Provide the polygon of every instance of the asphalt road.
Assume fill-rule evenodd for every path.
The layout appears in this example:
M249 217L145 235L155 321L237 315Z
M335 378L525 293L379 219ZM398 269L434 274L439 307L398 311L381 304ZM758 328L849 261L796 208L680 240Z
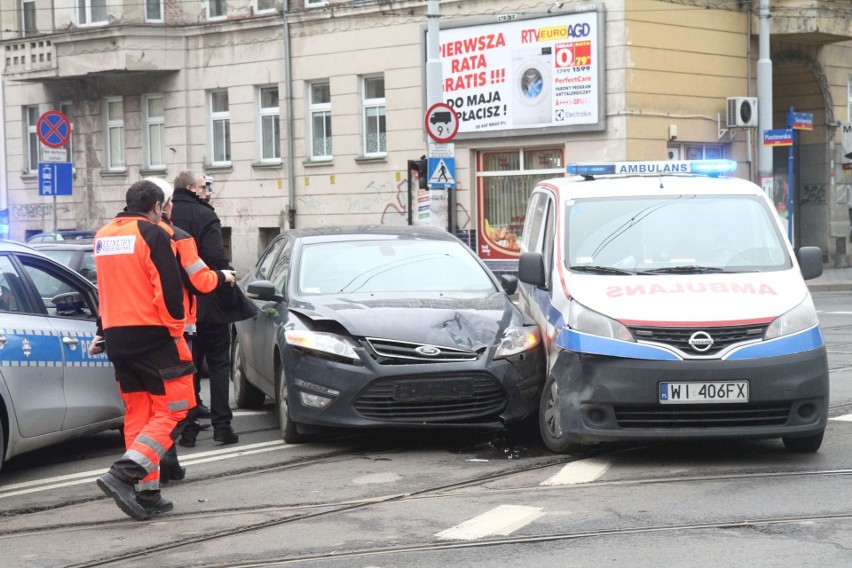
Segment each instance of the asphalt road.
M786 454L780 440L605 446L583 455L553 455L545 450L533 432L402 432L336 433L309 444L290 446L279 441L271 404L265 412L237 412L234 423L241 436L239 445L214 445L210 431L201 434L197 448L180 450L188 479L163 489L176 510L158 519L139 523L124 516L93 482L123 450L118 433L105 433L17 458L5 464L0 480L0 567L102 566L190 566L447 567L587 567L852 566L852 500L848 489L852 465L852 292L814 293L829 351L832 391L831 416L824 444L816 455Z

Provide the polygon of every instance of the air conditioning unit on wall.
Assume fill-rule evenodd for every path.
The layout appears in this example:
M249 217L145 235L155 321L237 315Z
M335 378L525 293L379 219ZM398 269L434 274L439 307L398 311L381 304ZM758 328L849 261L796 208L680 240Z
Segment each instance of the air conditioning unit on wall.
M726 124L727 128L746 127L757 127L758 123L757 101L757 97L727 97L727 103Z

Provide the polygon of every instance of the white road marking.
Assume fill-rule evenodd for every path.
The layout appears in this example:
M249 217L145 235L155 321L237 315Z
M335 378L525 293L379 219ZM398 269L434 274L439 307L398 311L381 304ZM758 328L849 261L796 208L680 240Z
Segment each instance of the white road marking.
M844 415L832 418L829 420L843 421L852 422L852 414L846 414L848 415Z
M841 315L852 315L852 311L824 311L818 310L817 313L820 314Z
M469 541L493 535L506 536L544 515L541 508L509 505L502 505L489 511L435 535L440 540L462 540Z
M545 480L541 485L547 486L580 484L594 481L601 477L611 465L608 461L597 459L589 459L569 463L562 468L559 473Z
M10 485L0 488L0 499L15 496L93 482L97 476L102 474L106 470L92 470L68 475L29 481ZM233 458L276 450L290 449L294 446L285 445L282 440L239 446L231 446L221 449L190 454L180 454L181 465L192 465Z

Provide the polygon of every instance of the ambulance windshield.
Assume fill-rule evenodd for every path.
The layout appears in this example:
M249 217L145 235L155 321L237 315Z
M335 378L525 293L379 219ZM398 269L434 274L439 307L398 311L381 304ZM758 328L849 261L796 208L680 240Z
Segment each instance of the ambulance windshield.
M759 197L739 195L682 195L602 198L575 200L566 211L566 267L590 273L612 273L611 269L640 274L774 271L788 269L792 266L782 232L773 213Z

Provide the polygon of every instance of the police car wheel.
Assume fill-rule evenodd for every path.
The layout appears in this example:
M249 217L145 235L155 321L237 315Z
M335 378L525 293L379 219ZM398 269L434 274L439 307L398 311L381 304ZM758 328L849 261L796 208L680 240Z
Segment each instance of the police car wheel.
M558 386L553 376L549 376L545 385L540 399L539 420L539 427L542 439L549 450L558 453L569 453L581 450L582 446L573 440L565 436L562 431L562 422L559 401Z
M815 453L820 448L824 435L824 431L811 436L796 438L790 438L786 437L782 438L786 451L793 453Z
M235 335L231 343L231 373L233 384L235 401L238 407L242 409L260 409L265 401L265 397L264 393L248 382L242 361L242 354L240 345L239 336Z
M298 424L292 420L289 407L289 397L285 375L282 368L279 374L276 402L276 412L278 419L280 432L281 436L285 443L292 444L304 442L306 437L298 431Z

